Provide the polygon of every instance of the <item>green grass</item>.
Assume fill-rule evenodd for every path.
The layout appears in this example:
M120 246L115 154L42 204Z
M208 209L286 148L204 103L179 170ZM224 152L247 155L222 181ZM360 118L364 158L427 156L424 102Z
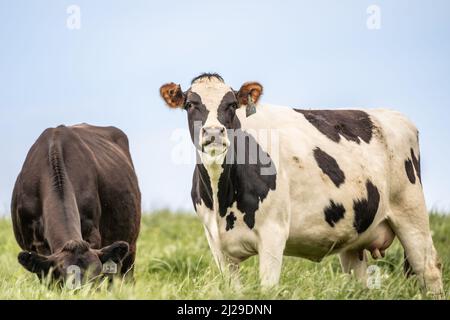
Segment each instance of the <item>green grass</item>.
M222 278L213 262L199 219L194 215L159 212L151 215L144 215L138 246L135 276L135 283L117 281L110 289L106 284L89 284L76 291L51 287L41 284L35 276L25 271L17 262L17 255L20 250L14 238L10 219L0 219L0 299L421 299L419 287L414 277L407 279L403 276L402 267L403 252L397 241L388 251L386 258L378 261L369 261L381 268L381 289L366 289L351 277L342 273L336 256L329 257L320 263L315 263L302 259L285 257L280 286L268 292L262 292L258 285L258 263L256 258L250 259L243 264L241 271L243 286L241 292L233 292ZM434 241L444 266L444 286L446 290L446 298L450 298L448 290L450 282L450 216L432 214L431 219Z

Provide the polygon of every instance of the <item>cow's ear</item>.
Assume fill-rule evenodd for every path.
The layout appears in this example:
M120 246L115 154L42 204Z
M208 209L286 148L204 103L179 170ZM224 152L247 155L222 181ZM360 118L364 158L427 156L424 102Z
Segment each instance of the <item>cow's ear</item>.
M98 251L98 256L102 263L109 261L107 260L111 260L116 263L120 263L125 258L129 251L129 244L126 242L122 241L119 241L115 242L109 246L105 247Z
M161 96L169 107L174 108L181 108L183 105L185 101L185 95L182 90L180 85L179 84L171 83L167 83L169 84L164 84L160 89L160 94Z
M239 105L248 105L249 101L248 99L251 98L253 103L256 104L259 100L259 99L263 92L263 88L262 85L257 82L248 82L243 84L237 94L237 98L239 103Z
M38 274L43 274L47 275L53 265L52 261L48 257L38 254L34 252L28 252L24 251L18 254L18 259L19 263L29 271Z

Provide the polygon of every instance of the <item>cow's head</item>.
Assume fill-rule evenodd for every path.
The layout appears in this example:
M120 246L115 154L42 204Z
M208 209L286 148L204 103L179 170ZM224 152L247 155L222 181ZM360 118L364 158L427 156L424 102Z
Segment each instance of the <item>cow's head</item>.
M203 156L207 156L211 158L222 157L227 151L230 146L230 139L228 133L232 130L239 129L240 123L236 115L236 110L241 107L257 103L263 91L263 87L258 82L248 82L242 85L239 91L234 90L224 82L221 76L217 74L202 74L192 80L191 86L187 91L183 91L180 85L173 83L164 84L160 89L160 94L170 108L182 108L187 112L189 128L192 140L197 148Z
M53 279L58 280L66 279L79 270L81 280L86 281L96 277L102 274L103 264L111 260L117 265L117 270L120 270L123 260L127 255L129 251L129 246L126 242L118 241L110 245L99 250L90 248L89 244L84 241L69 241L59 250L51 255L47 256L41 255L37 253L24 251L18 255L19 262L29 271L35 273L40 277L51 274Z

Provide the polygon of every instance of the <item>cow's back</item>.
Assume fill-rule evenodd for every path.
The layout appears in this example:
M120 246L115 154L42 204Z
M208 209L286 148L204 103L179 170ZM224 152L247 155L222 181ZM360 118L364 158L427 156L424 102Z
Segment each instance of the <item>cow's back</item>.
M137 181L128 147L128 139L122 131L113 127L97 127L84 124L69 127L61 126L45 130L30 150L15 185L12 203L12 214L16 238L23 249L31 250L37 238L45 244L42 217L43 202L60 187L71 192L60 197L62 203L74 196L76 203L75 209L79 212L83 237L97 247L107 245L118 240L128 241L132 246L136 241L139 230L140 212L140 194Z
M98 226L101 237L101 246L108 245L117 240L122 240L134 245L139 232L141 208L141 197L137 179L129 150L128 138L120 129L113 127L99 127L84 124L70 127L73 135L78 137L65 146L71 157L66 162L68 172L73 184L82 221L83 234L89 234L91 228Z
M377 109L368 111L371 117L383 133L385 144L386 154L389 161L389 174L385 177L389 182L389 191L391 199L394 201L405 188L411 184L415 185L418 192L422 191L421 185L420 158L419 135L417 127L405 116L401 112L383 109ZM414 174L407 172L409 163L411 164L411 168L414 172ZM415 176L417 175L418 177L417 182Z
M330 248L339 249L353 243L357 245L363 242L370 242L373 229L386 218L390 211L391 200L394 193L402 189L408 181L405 172L405 160L411 158L411 147L418 156L417 130L411 122L398 112L386 110L337 110L338 116L333 115L334 110L311 111L269 106L262 106L255 114L248 118L240 116L244 131L265 135L264 130L273 130L277 138L277 143L273 144L268 139L255 137L258 142L277 164L277 190L272 190L267 199L280 199L289 204L290 216L290 234L287 244L286 253L315 259L330 252ZM278 219L267 215L263 218L256 212L257 220ZM375 209L367 215L372 200ZM354 117L352 121L343 120L347 115ZM271 205L267 202L264 207L270 212ZM417 192L421 193L421 189L417 186Z

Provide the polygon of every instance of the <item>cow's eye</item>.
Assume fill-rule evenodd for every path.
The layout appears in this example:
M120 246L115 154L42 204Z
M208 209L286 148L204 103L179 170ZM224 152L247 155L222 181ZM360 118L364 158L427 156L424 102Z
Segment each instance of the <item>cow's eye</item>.
M228 104L228 108L233 109L237 109L238 106L236 102L231 102L233 103Z
M185 108L186 110L190 110L194 108L196 108L200 105L196 102L190 101L186 103Z

